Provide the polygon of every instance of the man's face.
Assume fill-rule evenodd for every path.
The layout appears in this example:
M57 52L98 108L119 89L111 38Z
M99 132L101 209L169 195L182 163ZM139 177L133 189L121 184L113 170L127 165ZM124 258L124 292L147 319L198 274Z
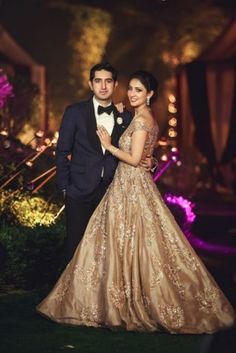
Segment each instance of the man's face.
M114 90L118 83L114 81L112 77L112 73L105 70L98 70L100 71L95 71L95 75L92 81L89 81L89 86L92 91L93 91L94 95L98 102L105 103L109 102L111 101Z

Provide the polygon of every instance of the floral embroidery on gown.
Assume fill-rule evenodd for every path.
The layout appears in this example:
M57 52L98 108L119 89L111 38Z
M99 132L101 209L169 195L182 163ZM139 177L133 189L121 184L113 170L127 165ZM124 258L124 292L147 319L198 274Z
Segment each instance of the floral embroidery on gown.
M188 242L162 198L150 174L144 171L142 167L134 167L119 161L113 181L91 218L84 235L71 261L48 296L38 305L37 311L55 321L62 323L100 327L120 328L138 331L166 331L172 333L211 333L225 327L233 325L235 318L234 310ZM144 156L152 152L157 139L158 129L156 125L150 126L146 125L136 116L120 139L120 148L126 151L130 151L132 132L142 129L148 132L144 150Z

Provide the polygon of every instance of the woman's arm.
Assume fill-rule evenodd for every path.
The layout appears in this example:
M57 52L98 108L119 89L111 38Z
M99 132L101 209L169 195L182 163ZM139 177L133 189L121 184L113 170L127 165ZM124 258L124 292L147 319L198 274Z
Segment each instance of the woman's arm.
M142 158L144 148L147 136L147 131L145 130L138 130L133 132L132 136L131 147L131 151L130 153L123 151L116 147L111 144L111 137L103 126L99 127L98 128L97 133L101 142L101 143L105 149L106 149L116 157L120 160L135 167L138 166Z

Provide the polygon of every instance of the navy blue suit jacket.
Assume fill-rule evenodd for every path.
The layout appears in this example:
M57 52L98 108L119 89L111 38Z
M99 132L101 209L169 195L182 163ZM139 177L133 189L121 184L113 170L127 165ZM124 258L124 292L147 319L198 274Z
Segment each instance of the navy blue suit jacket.
M68 196L75 199L87 200L91 197L101 181L102 170L104 169L103 179L107 187L112 180L117 166L118 161L111 153L107 151L103 154L102 148L98 137L96 133L97 127L92 98L90 100L74 104L67 107L63 116L60 129L56 152L57 184L60 190L65 189ZM129 124L132 118L131 114L126 111L121 114L114 108L114 128L111 136L113 145L117 146L120 137ZM123 123L118 124L117 117L122 117ZM67 158L70 154L70 159Z

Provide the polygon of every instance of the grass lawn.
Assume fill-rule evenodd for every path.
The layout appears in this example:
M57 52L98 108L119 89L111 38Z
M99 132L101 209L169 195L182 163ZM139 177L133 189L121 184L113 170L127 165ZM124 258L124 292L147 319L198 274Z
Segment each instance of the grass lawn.
M35 313L35 307L41 300L46 293L35 291L28 292L22 291L16 291L0 295L0 353L90 353L149 353L153 352L162 353L200 353L200 346L203 340L206 335L171 335L163 333L144 333L122 332L113 332L107 329L102 329L70 326L58 324L47 320Z

